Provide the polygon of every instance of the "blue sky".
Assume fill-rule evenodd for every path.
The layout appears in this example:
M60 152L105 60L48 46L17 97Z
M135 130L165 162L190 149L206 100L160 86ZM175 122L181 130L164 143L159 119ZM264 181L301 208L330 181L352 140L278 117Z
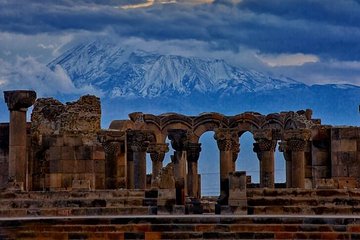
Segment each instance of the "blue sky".
M238 0L83 0L76 1L67 0L0 0L0 89L19 88L32 88L38 91L40 95L50 95L56 93L78 93L91 92L93 89L76 89L66 74L60 69L54 72L48 70L45 65L66 50L80 42L98 38L111 38L124 44L124 46L169 54L215 58L221 58L236 66L243 66L276 76L285 75L308 84L321 83L347 83L360 85L360 0L327 1L323 0L274 0L270 1Z
M251 68L269 75L278 76L284 75L309 84L344 83L360 85L360 0L243 0L63 0L0 0L0 90L25 88L37 90L39 96L49 96L66 93L77 94L97 93L93 88L77 89L64 71L60 67L51 72L45 65L68 49L82 42L102 38L110 38L121 43L126 47L167 54L225 59L229 63L236 66ZM249 161L247 171L254 171L253 167L258 168L256 157L251 149L251 136L241 143L248 152L242 150L240 158ZM215 149L211 156L218 155L211 133L204 140L213 143L205 152ZM200 171L210 173L217 171L217 165L212 169L200 164ZM281 171L276 180L284 181L284 171ZM275 167L283 169L283 160L276 158L281 163ZM5 112L6 108L2 101L1 107ZM209 174L210 179L215 177Z

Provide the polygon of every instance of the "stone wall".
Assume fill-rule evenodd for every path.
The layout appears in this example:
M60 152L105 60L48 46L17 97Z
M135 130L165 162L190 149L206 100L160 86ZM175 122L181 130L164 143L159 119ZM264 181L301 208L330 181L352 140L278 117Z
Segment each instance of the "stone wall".
M8 165L9 145L9 124L7 123L4 123L0 124L0 188L4 188L8 181Z
M312 152L311 150L312 158L312 169L313 183L313 187L317 188L328 187L333 187L333 181L331 181L331 151L330 147L331 139L331 126L318 126L312 130Z
M101 111L101 107L99 98L89 95L81 97L78 101L65 103L65 105L53 98L40 98L36 100L31 117L32 129L33 134L52 134L75 133L79 133L83 135L88 134L94 134L100 130Z
M359 187L360 173L360 128L356 127L331 127L331 167L332 177L337 184L339 188L350 188Z
M31 164L33 168L32 174L33 190L48 190L89 189L104 189L105 155L102 145L97 139L97 134L100 130L100 125L101 111L99 98L87 95L82 97L77 101L65 105L55 99L49 98L38 99L34 105L34 109L31 116L32 142L32 159Z

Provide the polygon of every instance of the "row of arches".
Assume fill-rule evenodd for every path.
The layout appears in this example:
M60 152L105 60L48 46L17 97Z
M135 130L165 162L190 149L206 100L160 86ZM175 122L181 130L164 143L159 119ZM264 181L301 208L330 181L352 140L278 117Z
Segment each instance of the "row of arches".
M218 196L220 193L220 167L218 159L220 153L214 137L214 132L208 131L201 136L199 140L202 148L198 162L198 168L201 179L201 196ZM253 150L254 139L252 134L249 132L245 132L240 138L239 142L240 142L241 149L236 161L236 171L245 171L249 179L253 186L259 186L260 180L260 176L259 161L256 154ZM277 149L275 151L275 180L277 184L282 185L286 184L285 160L282 152ZM165 155L163 163L163 167L172 162L171 161L171 157L174 153L174 149L171 148L171 141L166 137L165 143L169 145L170 150ZM148 153L147 158L147 174L152 174L152 162Z
M239 136L246 131L252 132L259 129L270 129L277 130L280 132L286 129L295 129L308 128L312 126L315 122L311 119L312 113L311 109L294 112L292 111L288 112L276 113L265 115L254 112L247 112L233 116L227 116L217 113L204 113L197 116L187 116L175 113L168 113L160 115L145 114L140 112L137 112L129 114L130 120L115 120L111 122L109 129L125 130L132 129L146 129L154 132L156 141L164 143L170 129L180 129L190 131L194 141L199 140L200 137L207 132L220 128L226 128L239 129Z
M163 152L150 155L155 156L152 160L152 172L158 173L159 169L154 170L154 166L160 167L164 165L154 161L163 161L165 155L165 162L170 160L170 155L175 166L174 174L177 181L184 182L187 178L188 184L188 195L199 196L200 184L206 189L205 185L220 186L221 195L225 193L228 183L228 174L237 170L247 170L256 182L260 177L260 187L274 187L274 172L284 172L284 159L278 152L274 158L277 140L292 139L285 136L291 129L308 129L315 123L311 118L311 110L294 112L285 112L277 114L262 115L258 113L248 112L234 116L226 116L216 113L208 113L197 116L188 116L172 113L156 116L151 114L135 113L129 114L131 120L113 121L109 128L128 132L135 131L132 135L140 134L131 141L130 149L138 149L140 141L146 141L153 145L150 149L154 153L155 145L163 145L168 142L174 150L167 154ZM301 177L296 177L293 184L291 179L289 186L299 186L303 184ZM242 152L239 143L240 138L246 138L243 144L245 148ZM220 184L212 183L216 179L210 175L219 175ZM207 142L200 150L203 139ZM198 173L203 174L203 179L199 178ZM140 164L142 171L147 167ZM205 180L206 173L211 181ZM145 156L134 152L135 156ZM182 186L181 191L185 191L186 186ZM200 155L200 173L198 165ZM206 168L212 165L214 170ZM286 169L293 168L287 164ZM298 155L304 161L303 155ZM212 148L208 147L212 141ZM280 167L274 166L276 162ZM210 160L214 158L220 161ZM289 182L287 170L286 175ZM143 182L140 186L144 186Z

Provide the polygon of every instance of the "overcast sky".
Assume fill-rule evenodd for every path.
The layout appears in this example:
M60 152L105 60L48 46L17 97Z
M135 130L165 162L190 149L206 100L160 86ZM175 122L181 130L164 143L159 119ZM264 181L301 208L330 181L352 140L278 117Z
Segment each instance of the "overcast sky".
M272 0L256 1L244 0L89 0L0 0L0 90L11 88L32 88L43 94L52 94L59 92L93 91L89 89L76 90L67 75L61 69L51 72L45 65L66 50L80 42L98 38L110 38L120 42L125 46L168 54L216 58L221 58L233 65L255 69L274 76L284 75L309 84L320 83L347 83L360 85L360 0Z

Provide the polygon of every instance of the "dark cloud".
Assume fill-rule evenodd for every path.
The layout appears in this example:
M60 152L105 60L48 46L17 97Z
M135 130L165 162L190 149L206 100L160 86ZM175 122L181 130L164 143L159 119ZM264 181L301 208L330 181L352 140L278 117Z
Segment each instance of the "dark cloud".
M292 20L296 20L300 19L304 20L321 22L325 24L340 25L349 27L350 26L358 27L360 22L360 6L359 1L349 0L334 1L330 0L290 0L286 1L282 0L274 0L270 1L260 0L243 0L238 6L239 9L245 9L260 14L269 14L279 16L285 19Z
M121 37L136 37L148 40L197 40L207 42L215 49L237 51L241 45L265 53L294 53L315 54L324 59L355 60L360 60L360 15L360 6L358 1L292 0L256 1L244 0L236 5L229 1L217 1L213 4L207 4L195 6L176 4L157 5L149 8L123 10L114 7L130 3L142 3L146 1L87 0L75 1L66 0L56 1L29 0L17 0L0 2L0 31L29 34L42 33L56 33L63 31L72 31L83 30L95 32L110 28Z

